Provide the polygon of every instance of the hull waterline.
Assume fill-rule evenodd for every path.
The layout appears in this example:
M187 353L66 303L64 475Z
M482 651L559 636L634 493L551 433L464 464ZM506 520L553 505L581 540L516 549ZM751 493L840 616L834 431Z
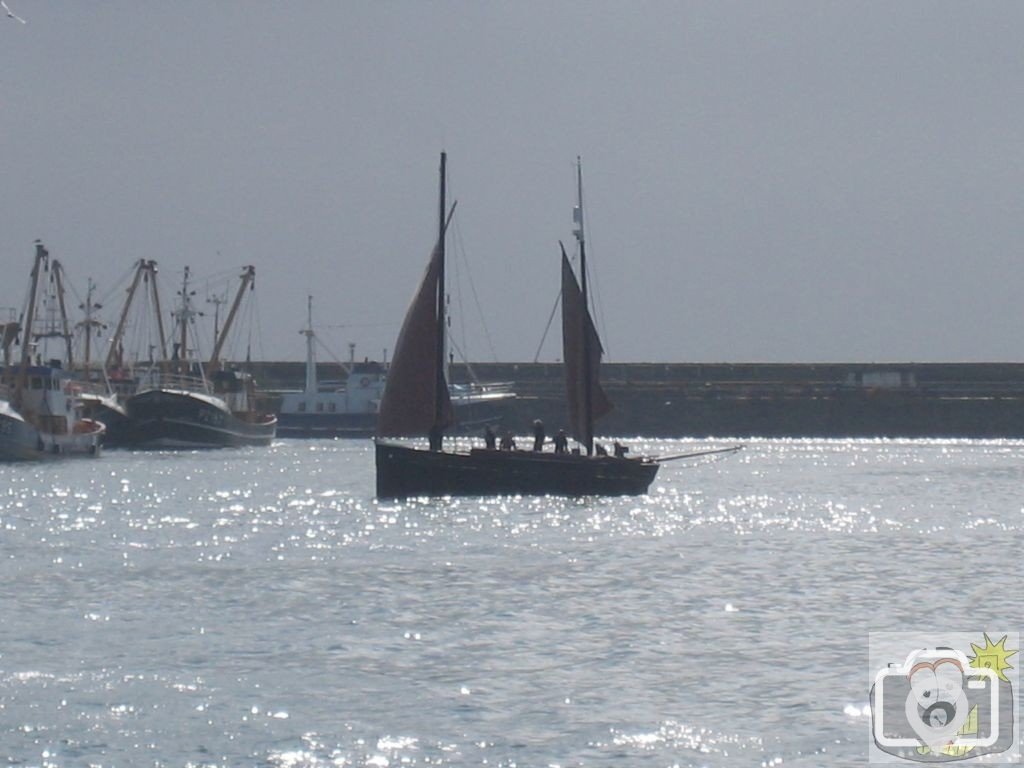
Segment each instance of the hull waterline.
M587 495L641 495L646 493L660 466L651 459L604 456L589 457L580 455L522 451L473 450L462 453L447 453L409 447L379 440L375 445L377 493L380 498L399 498L419 496L546 495L582 496Z
M98 457L101 453L101 447L104 431L103 424L86 420L80 421L77 431L66 434L45 433L22 419L0 412L0 462L21 461L35 461L59 458L88 457Z
M144 448L177 448L192 449L270 445L276 434L276 418L270 417L257 421L250 421L233 414L219 398L185 391L159 390L147 390L129 399L126 405L130 422L121 444Z

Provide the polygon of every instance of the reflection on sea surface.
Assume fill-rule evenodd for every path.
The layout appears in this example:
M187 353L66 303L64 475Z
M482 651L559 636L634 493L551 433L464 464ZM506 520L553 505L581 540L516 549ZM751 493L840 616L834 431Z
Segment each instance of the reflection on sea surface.
M0 758L32 765L609 765L806 765L863 763L867 747L867 633L874 630L1011 623L1023 608L1016 577L1021 547L1024 443L951 441L751 441L740 454L666 464L648 497L611 499L498 498L374 501L372 442L285 440L267 449L182 454L110 452L100 462L0 466L0 579ZM632 441L633 453L675 453L727 444L731 441Z

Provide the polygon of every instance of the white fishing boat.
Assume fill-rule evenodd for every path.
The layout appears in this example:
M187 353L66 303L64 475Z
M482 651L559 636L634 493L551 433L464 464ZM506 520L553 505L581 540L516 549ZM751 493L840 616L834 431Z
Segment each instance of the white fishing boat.
M0 461L35 460L64 456L99 456L105 427L101 422L83 417L81 402L77 396L80 389L69 371L63 369L59 360L50 360L44 365L39 359L33 364L33 354L45 333L34 333L40 283L44 272L50 272L49 252L37 241L27 308L21 319L21 346L19 363L12 365L7 359L0 387Z
M386 384L388 368L386 364L368 360L360 363L352 359L343 365L347 372L347 380L341 385L318 381L316 347L319 342L314 331L312 315L312 297L308 298L307 308L308 322L302 333L306 338L305 382L303 391L282 393L278 416L278 434L283 437L367 437L375 434L379 408ZM502 382L484 383L471 382L450 385L450 397L455 414L456 428L462 431L478 431L486 425L497 426L501 421L506 407L516 396L511 384Z

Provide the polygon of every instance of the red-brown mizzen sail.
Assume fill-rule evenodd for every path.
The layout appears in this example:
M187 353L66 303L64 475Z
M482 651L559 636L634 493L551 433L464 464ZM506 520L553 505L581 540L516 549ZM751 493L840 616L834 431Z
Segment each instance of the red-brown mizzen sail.
M439 278L443 253L439 241L433 251L421 284L410 305L397 340L378 414L377 435L383 437L427 435L435 425L442 429L452 423L452 412L449 393L443 371L438 372L438 306ZM436 423L436 398L441 398L441 424Z
M599 383L599 367L603 349L589 312L584 304L581 289L563 249L562 256L562 310L563 354L571 435L586 446L592 445L593 429L592 419L600 418L612 409L612 405ZM591 420L587 418L586 401L589 386Z

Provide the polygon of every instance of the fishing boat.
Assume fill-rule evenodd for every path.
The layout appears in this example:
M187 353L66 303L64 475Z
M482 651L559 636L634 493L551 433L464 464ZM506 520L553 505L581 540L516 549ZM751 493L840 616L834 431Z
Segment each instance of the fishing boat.
M94 369L92 363L92 336L102 334L108 326L93 316L103 305L93 302L91 282L85 303L79 305L86 317L76 326L80 329L84 350L84 357L79 377L87 384L81 396L88 415L106 424L105 444L112 447L124 447L132 440L132 423L125 406L127 399L137 392L141 378L150 377L158 365L167 373L166 351L167 347L157 281L157 264L155 260L140 259L134 264L132 275L113 335L109 339L106 354L101 364ZM147 363L137 359L126 360L124 342L132 308L141 295L149 304L150 314L143 314L146 326L154 325L157 333L156 343L149 342Z
M278 413L278 435L282 437L317 438L348 437L369 437L375 434L379 407L385 387L388 368L385 363L367 360L362 362L355 362L353 344L349 362L343 365L347 372L347 378L341 386L318 380L316 350L317 340L312 318L312 297L308 297L307 307L308 323L302 333L306 338L306 358L304 390L297 392L283 392ZM453 384L449 388L458 426L461 431L479 430L487 425L496 426L501 423L506 406L516 397L509 383L471 383Z
M577 164L578 201L575 233L580 249L580 283L562 249L562 290L563 354L571 429L581 447L559 452L480 449L443 451L443 435L453 422L453 411L445 374L445 232L455 205L446 215L445 156L442 152L440 170L439 234L425 275L404 319L381 404L375 446L377 496L384 498L421 496L519 494L540 495L630 495L646 493L658 470L658 460L650 457L628 457L595 450L593 421L612 407L597 380L602 348L588 309L582 201L582 171ZM411 446L384 439L428 435L429 448Z
M0 386L0 461L34 460L64 456L99 456L105 428L102 422L83 417L81 403L76 394L78 389L70 371L63 369L60 359L50 359L44 364L38 359L33 363L33 353L50 334L46 329L38 333L34 330L40 284L43 272L50 272L52 277L60 274L56 261L52 273L50 256L43 244L37 241L27 308L19 325L22 330L20 360L13 366L7 358L12 337L9 325L4 334L5 367Z
M189 332L197 313L192 307L188 268L186 268L181 293L181 304L176 314L178 339L172 359L159 369L151 370L141 383L139 390L125 402L129 423L122 437L122 443L133 447L186 449L269 445L275 437L277 421L275 415L265 413L257 407L254 381L249 373L224 368L220 356L245 292L253 286L255 267L249 266L243 271L239 288L223 327L218 333L211 358L205 365L189 357Z

